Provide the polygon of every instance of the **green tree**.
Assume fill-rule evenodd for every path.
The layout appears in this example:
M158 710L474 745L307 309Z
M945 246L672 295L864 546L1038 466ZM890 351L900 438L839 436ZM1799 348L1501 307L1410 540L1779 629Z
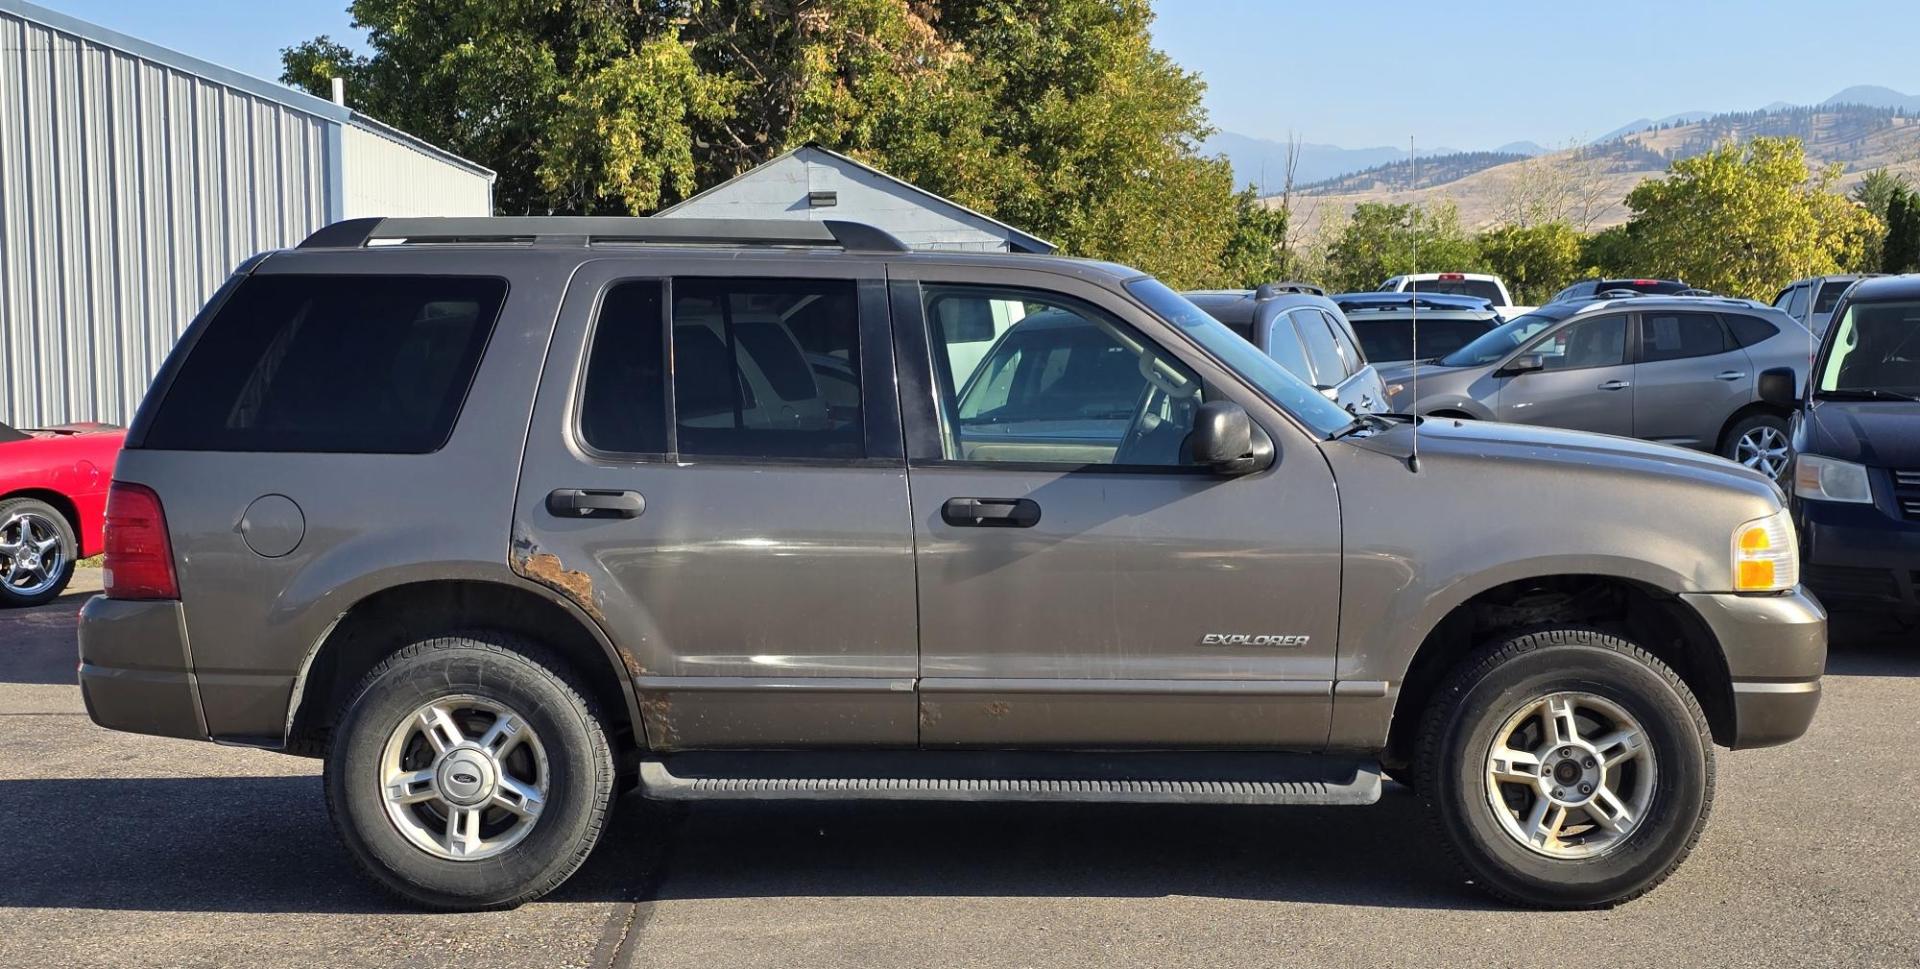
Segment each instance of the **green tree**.
M1208 133L1200 80L1151 45L1148 0L563 0L353 0L349 11L369 36L370 56L362 58L322 37L283 51L284 81L323 94L330 76L345 76L354 106L496 169L498 208L515 213L644 213L670 203L802 144L816 141L1047 238L1078 254L1129 262L1181 286L1220 277L1229 239L1243 228L1226 162L1200 156L1196 146Z
M1884 240L1880 270L1889 273L1920 272L1920 194L1902 186L1890 195L1886 212L1887 233Z
M1873 215L1830 189L1841 166L1830 166L1810 175L1800 140L1762 137L1743 144L1728 144L1701 155L1672 163L1668 178L1641 183L1626 198L1646 273L1679 279L1723 293L1754 298L1770 297L1786 280L1861 267L1869 240L1882 230Z
M1476 244L1461 228L1456 208L1449 202L1429 210L1411 204L1359 203L1327 246L1324 283L1337 291L1372 290L1388 277L1418 271L1478 271L1483 267Z
M1478 242L1482 261L1488 271L1501 275L1515 299L1524 304L1538 304L1574 280L1581 266L1582 238L1572 226L1564 222L1547 222L1528 226L1502 225L1481 233Z
M1251 186L1235 196L1232 230L1221 258L1218 278L1212 281L1224 287L1253 288L1265 283L1283 280L1292 275L1291 255L1286 248L1289 216L1285 209L1266 206L1255 191Z
M1645 274L1643 246L1631 223L1608 227L1581 240L1579 259L1581 270L1575 275L1610 277L1630 277Z

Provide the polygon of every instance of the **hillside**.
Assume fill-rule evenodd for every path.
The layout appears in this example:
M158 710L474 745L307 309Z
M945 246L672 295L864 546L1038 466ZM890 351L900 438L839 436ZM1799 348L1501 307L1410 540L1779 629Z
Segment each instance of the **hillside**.
M1587 194L1597 200L1591 213L1591 229L1625 222L1624 195L1642 180L1663 175L1671 161L1696 155L1730 139L1746 140L1759 136L1793 136L1803 140L1811 162L1843 164L1842 188L1849 188L1866 172L1883 166L1911 174L1920 182L1920 117L1911 116L1900 106L1829 104L1715 115L1700 120L1663 122L1599 143L1528 159L1517 159L1475 169L1463 163L1459 177L1443 178L1447 170L1435 167L1436 160L1421 159L1420 187L1411 187L1405 160L1324 184L1296 202L1308 229L1360 202L1423 203L1451 200L1459 207L1462 223L1472 229L1492 225L1515 194L1545 178L1556 177L1594 186Z

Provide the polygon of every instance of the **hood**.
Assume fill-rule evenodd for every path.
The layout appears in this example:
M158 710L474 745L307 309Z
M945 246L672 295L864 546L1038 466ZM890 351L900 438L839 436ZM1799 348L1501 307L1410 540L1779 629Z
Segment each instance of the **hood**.
M1485 421L1427 418L1421 421L1418 440L1423 461L1457 459L1488 462L1490 468L1502 462L1561 465L1569 473L1585 472L1626 478L1649 475L1690 481L1702 485L1731 488L1753 496L1784 502L1784 496L1770 477L1705 452L1629 438L1541 426ZM1412 450L1412 424L1406 422L1380 434L1357 440L1360 446L1404 456Z
M1800 432L1795 442L1797 451L1883 468L1920 468L1920 402L1886 401L1845 401L1816 399L1802 413Z
M1413 361L1393 361L1375 364L1376 371L1384 382L1410 382L1415 370ZM1418 369L1422 379L1477 368L1446 367L1430 360L1419 364Z

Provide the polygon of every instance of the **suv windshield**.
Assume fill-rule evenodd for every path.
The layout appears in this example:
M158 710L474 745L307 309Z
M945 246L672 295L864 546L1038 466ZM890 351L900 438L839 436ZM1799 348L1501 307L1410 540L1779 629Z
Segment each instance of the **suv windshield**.
M1463 367L1484 365L1496 362L1546 328L1566 318L1570 313L1539 311L1523 315L1483 334L1458 350L1443 357L1438 361L1442 366Z
M1375 364L1409 360L1415 358L1414 318L1406 315L1378 315L1361 313L1349 315L1367 360ZM1487 334L1494 318L1438 318L1421 314L1418 344L1423 358L1432 358L1458 351L1478 337Z
M1920 302L1851 303L1836 327L1817 385L1819 396L1873 396L1912 397L1920 394Z
M1173 325L1279 405L1319 433L1330 436L1353 423L1352 415L1283 368L1274 360L1188 300L1152 277L1141 277L1124 283L1125 288L1158 316Z

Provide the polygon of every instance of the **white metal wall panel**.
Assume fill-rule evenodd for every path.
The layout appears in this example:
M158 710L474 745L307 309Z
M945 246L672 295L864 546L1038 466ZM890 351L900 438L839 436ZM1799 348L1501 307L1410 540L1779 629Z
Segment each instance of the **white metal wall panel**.
M491 216L491 181L488 176L452 165L399 140L349 124L343 130L343 183L345 199L344 217Z
M326 221L326 128L333 122L157 62L0 12L0 420L21 426L87 419L126 423L178 335L234 266L253 253L294 244Z

